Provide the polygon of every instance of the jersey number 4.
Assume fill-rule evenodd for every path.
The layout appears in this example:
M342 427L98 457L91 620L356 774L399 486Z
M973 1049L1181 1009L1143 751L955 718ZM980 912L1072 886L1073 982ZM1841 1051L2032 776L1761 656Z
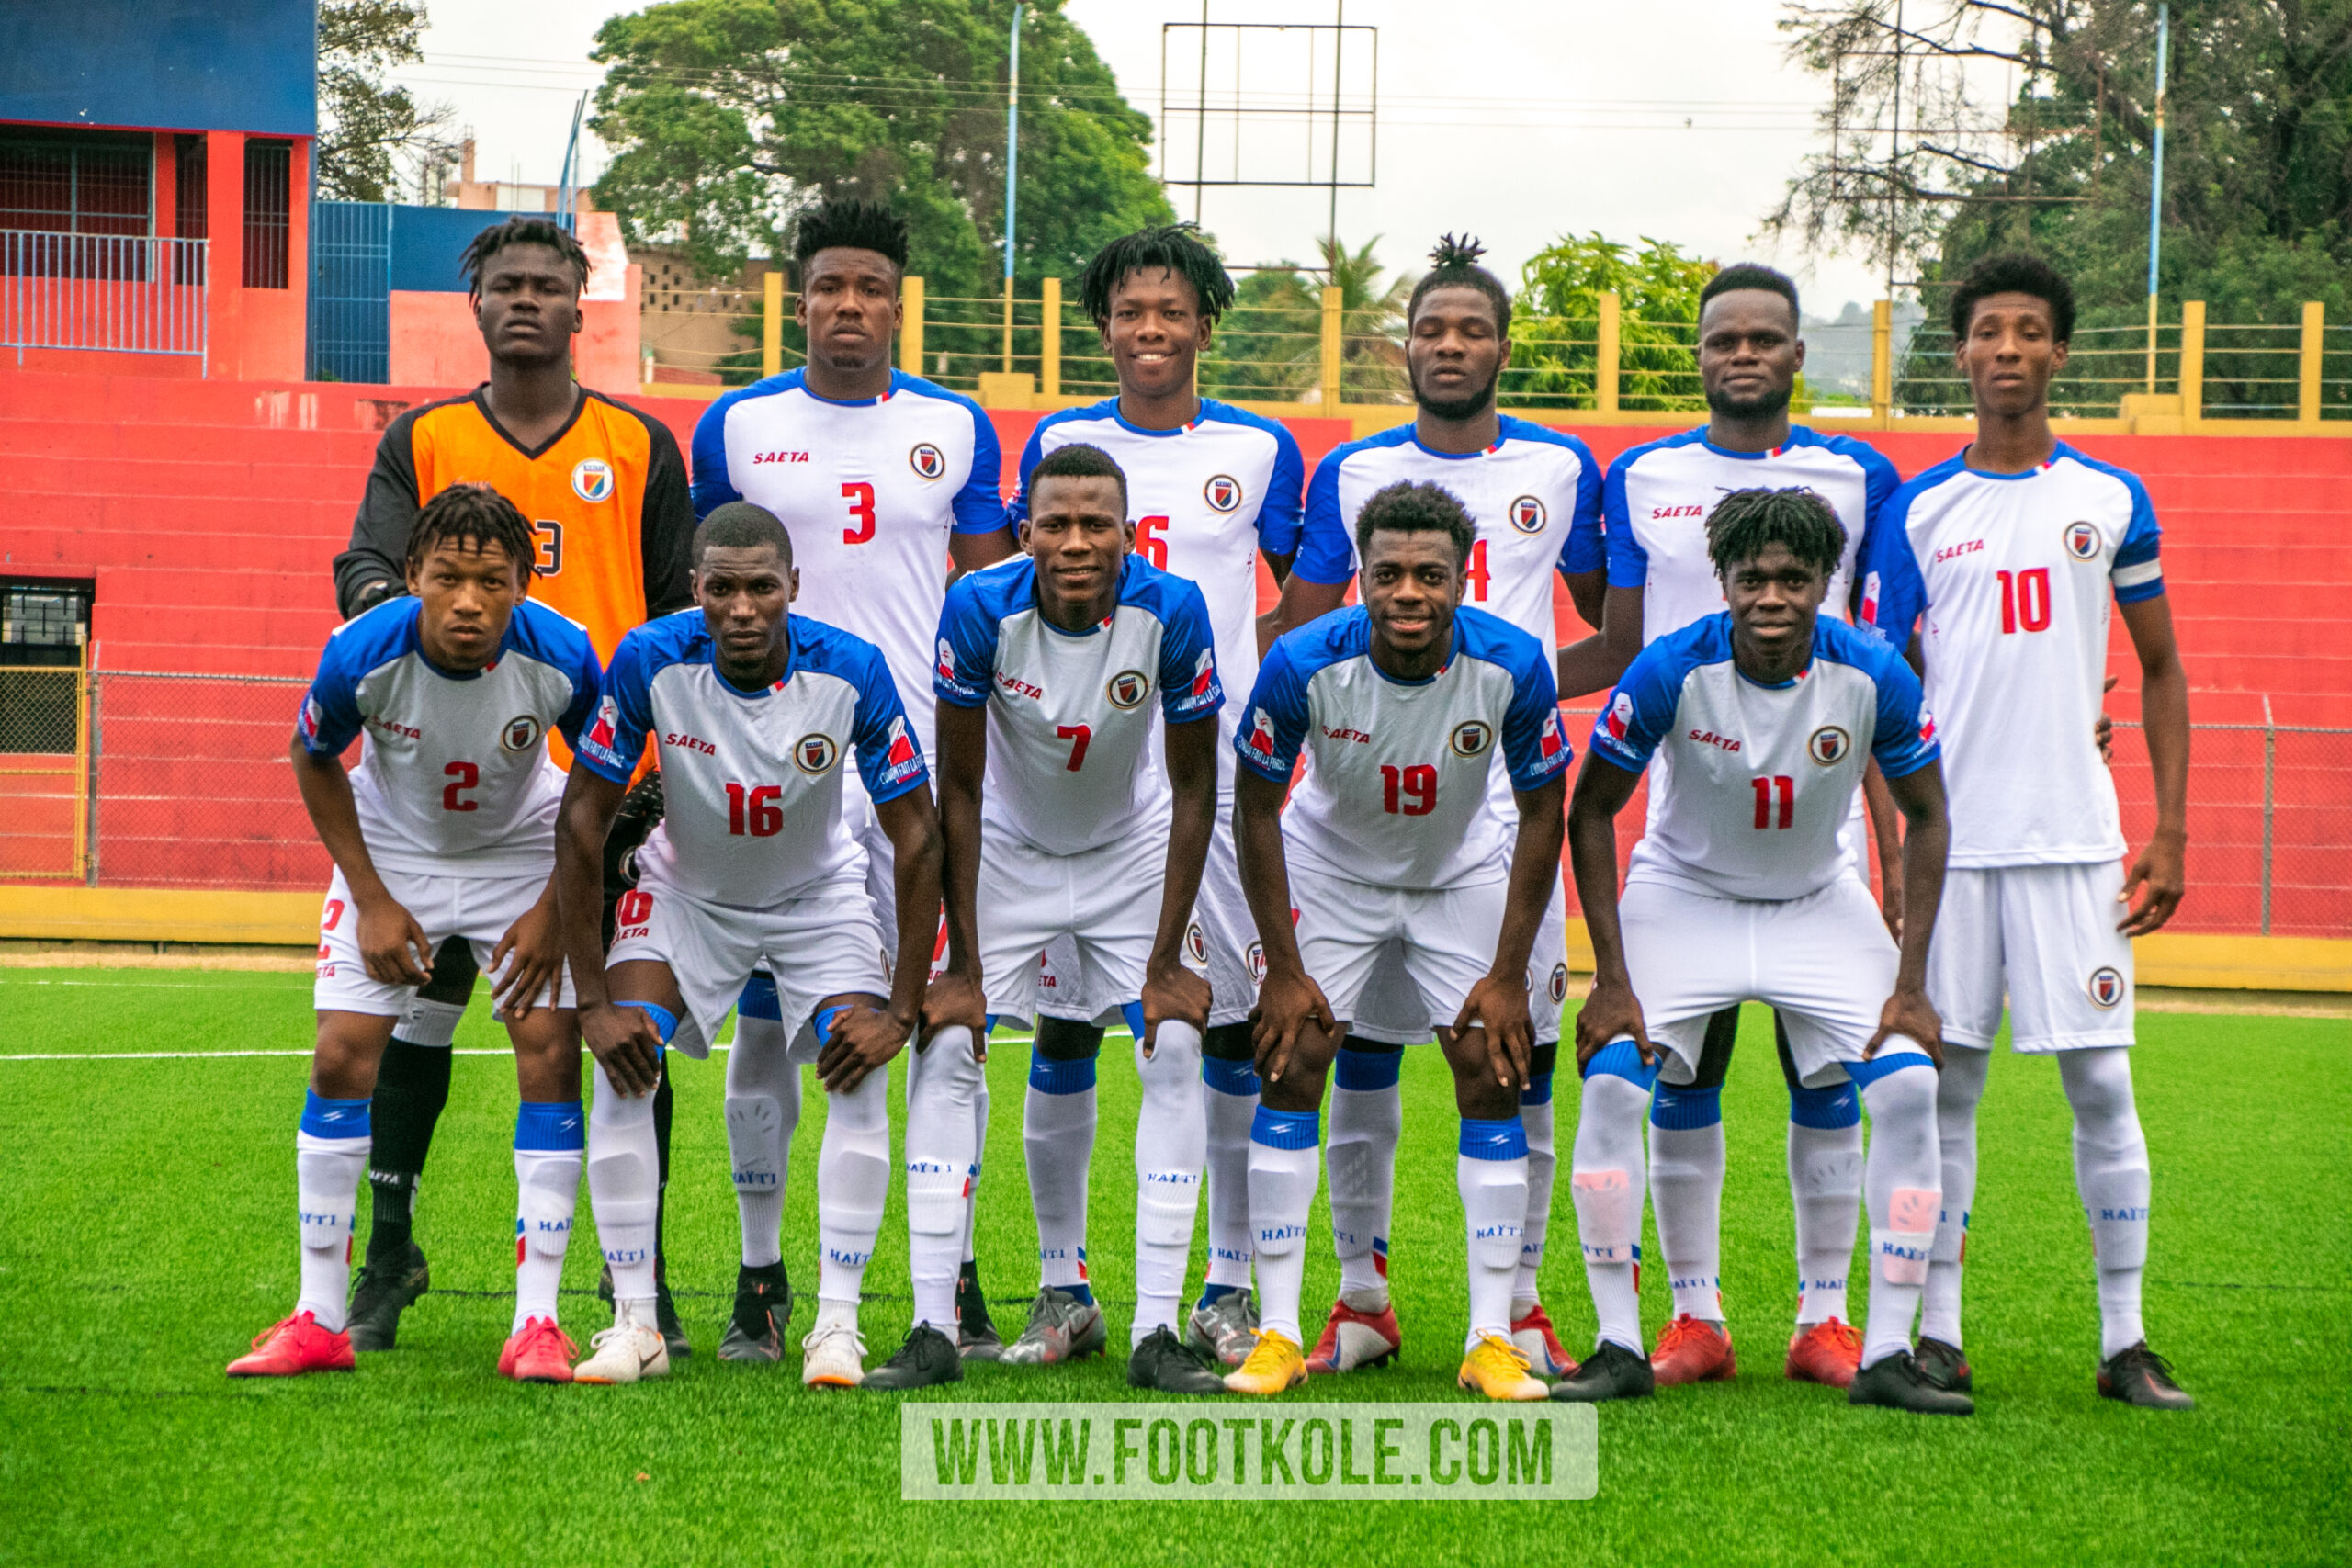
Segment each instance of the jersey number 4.
M733 836L770 837L778 833L783 824L783 813L776 803L781 794L780 786L754 786L748 789L742 784L729 782L725 785L729 800L729 833Z
M849 512L856 525L843 529L842 543L854 545L868 542L875 536L876 525L875 491L870 482L844 482L841 487L842 498L849 502Z
M1389 814L1410 816L1427 815L1433 811L1437 803L1438 783L1435 767L1425 764L1400 767L1384 764L1381 768L1384 788L1384 810Z

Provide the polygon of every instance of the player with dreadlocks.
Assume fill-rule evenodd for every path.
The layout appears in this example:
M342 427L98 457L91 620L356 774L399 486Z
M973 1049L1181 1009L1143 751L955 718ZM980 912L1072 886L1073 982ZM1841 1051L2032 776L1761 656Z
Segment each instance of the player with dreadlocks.
M1594 1402L1650 1394L1657 1382L1640 1328L1635 1273L1645 1179L1642 1126L1655 1089L1697 1079L1713 1014L1747 1000L1772 1004L1787 1021L1792 1077L1807 1089L1858 1092L1872 1127L1862 1179L1871 1226L1868 1334L1847 1398L1925 1414L1970 1414L1973 1401L1924 1377L1911 1343L1942 1197L1936 1101L1941 1024L1927 996L1928 964L1950 837L1939 752L1917 676L1893 647L1820 611L1847 553L1846 532L1829 504L1809 490L1746 488L1719 500L1709 516L1705 542L1729 606L1652 642L1633 662L1598 720L1567 818L1570 855L1595 955L1595 984L1577 1018L1575 1043L1583 1083L1570 1185L1599 1325L1595 1352L1552 1391L1556 1401ZM1840 841L1864 764L1874 760L1906 822L1900 950ZM1655 756L1669 760L1620 896L1614 823Z
M1023 454L1012 520L1029 518L1032 477L1047 456L1075 443L1101 448L1124 470L1136 554L1201 588L1213 626L1216 668L1227 691L1247 693L1255 680L1265 633L1258 624L1259 562L1282 582L1298 547L1303 462L1294 436L1277 422L1196 395L1194 368L1237 290L1218 255L1189 223L1146 228L1106 243L1087 264L1078 291L1117 374L1118 396L1041 419ZM1256 1339L1247 1186L1250 1125L1259 1090L1248 1022L1263 962L1241 886L1232 834L1235 705L1220 715L1215 835L1184 942L1187 961L1208 983L1196 1065L1171 1055L1193 1032L1162 1032L1154 1055L1136 1058L1147 1089L1148 1120L1179 1130L1206 1125L1205 1156L1196 1131L1164 1149L1138 1141L1139 1224L1149 1244L1190 1246L1204 1162L1209 1191L1209 1254L1204 1288L1184 1325L1193 1349L1238 1366ZM1040 1229L1041 1282L1029 1325L1008 1357L1050 1361L1102 1334L1084 1262L1087 1171L1095 1134L1094 1066L1106 1020L1129 998L1071 995L1074 953L1066 942L1049 950L1023 1122L1030 1181ZM1131 1336L1139 1349L1153 1326L1139 1311ZM1182 1290L1182 1279L1151 1284L1147 1296Z
M459 259L489 361L489 378L468 394L407 410L385 430L334 581L340 614L352 618L401 592L419 510L458 481L488 482L532 521L532 599L583 625L599 658L609 660L628 630L691 604L689 551L695 521L677 441L662 423L574 381L573 347L590 263L579 242L552 218L514 216L480 231ZM372 1223L351 1309L351 1343L360 1351L392 1349L401 1312L429 1287L429 1268L412 1231L419 1181L450 1084L452 1036L478 977L466 943L454 941L434 955L431 974L384 1052L373 1099ZM641 770L642 780L609 844L607 903L626 889L623 860L660 817L659 774ZM674 1355L688 1353L663 1276L661 1319ZM663 1083L655 1116L666 1172L671 1093ZM550 747L560 764L570 761L560 737Z
M525 1381L570 1382L571 1345L558 1325L558 1290L582 1172L581 1036L555 916L554 823L565 775L548 755L550 731L575 746L600 697L601 664L583 627L532 600L534 535L523 513L489 486L460 484L439 491L407 530L404 592L344 625L331 637L299 716L288 757L306 807L335 866L322 913L315 992L318 1023L313 1066L296 1142L301 1269L297 1306L228 1369L231 1376L283 1376L354 1367L345 1299L358 1188L371 1158L370 1100L393 1029L453 942L492 977L496 1008L513 1040L522 1101L515 1124L517 1303L499 1372ZM364 734L360 764L347 774L341 756Z
M949 573L992 564L1014 551L998 488L1001 464L994 428L975 402L890 364L909 255L907 222L878 202L836 197L801 213L791 245L798 287L794 316L807 341L806 365L718 399L698 422L694 439L694 507L706 518L726 503L745 500L771 513L789 528L804 612L879 648L926 765L935 769L933 649ZM789 1147L801 1113L800 1071L792 1059L775 978L763 969L743 991L728 1073L726 1112L741 1226L741 1260L733 1311L718 1353L726 1361L778 1361L793 1302L779 1240ZM959 1201L952 1216L929 1207L911 1220L965 1230L956 1299L962 1348L986 1357L1000 1346L969 1252L967 1190L977 1187L980 1143L955 1174ZM865 862L873 914L893 955L899 942L891 840L856 774L849 774L843 810ZM984 1127L987 1083L970 1050L957 1062L923 1042L908 1062L910 1092L943 1098ZM861 1366L853 1300L820 1299L816 1329L805 1340L804 1375L852 1378ZM870 1200L878 1213L888 1188L887 1168ZM932 930L903 938L939 945Z
M1414 422L1336 448L1322 460L1308 489L1303 543L1278 614L1285 632L1340 607L1359 568L1353 525L1368 497L1396 482L1433 481L1461 499L1477 536L1465 569L1465 604L1498 615L1551 648L1558 643L1554 578L1596 567L1601 468L1577 437L1498 412L1497 386L1510 355L1510 295L1480 260L1477 240L1442 237L1408 304L1407 361L1417 408ZM1377 971L1337 1058L1329 1134L1329 1202L1341 1269L1340 1296L1307 1364L1312 1371L1339 1372L1392 1359L1402 1344L1387 1286L1389 1223L1401 1121L1400 1069L1404 1046L1430 1043L1436 1022L1397 963ZM1537 1294L1555 1162L1551 1083L1566 985L1565 907L1555 874L1550 908L1536 943L1546 985L1535 1010L1537 1053L1521 1105L1531 1169L1521 1256L1511 1306L1513 1341L1539 1376L1558 1376L1571 1366ZM1571 698L1605 687L1613 674L1595 637L1558 668L1559 694ZM1499 772L1491 780L1496 807L1508 822L1517 807Z

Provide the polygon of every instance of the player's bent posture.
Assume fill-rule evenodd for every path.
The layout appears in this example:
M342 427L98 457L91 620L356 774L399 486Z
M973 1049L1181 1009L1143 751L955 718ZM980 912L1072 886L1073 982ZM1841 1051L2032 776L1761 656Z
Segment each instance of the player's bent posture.
M289 756L307 810L336 867L322 911L315 990L318 1043L296 1146L302 1279L297 1308L227 1369L231 1376L268 1376L354 1367L345 1306L357 1195L372 1146L368 1101L386 1045L446 941L458 938L488 973L514 1047L521 1101L515 1124L517 1303L499 1371L525 1381L569 1382L572 1347L558 1325L557 1293L579 1185L582 1145L578 1026L558 930L552 877L555 813L564 783L545 748L550 730L575 743L599 696L600 667L583 627L529 601L531 533L520 512L486 486L453 486L426 505L408 536L407 592L342 626L330 639L300 715ZM340 755L364 733L364 761L347 775Z
M1597 724L1569 815L1570 853L1595 953L1596 980L1577 1023L1584 1086L1570 1180L1599 1325L1595 1353L1551 1392L1555 1400L1589 1402L1647 1394L1655 1386L1639 1325L1634 1261L1644 1188L1642 1123L1656 1083L1690 1083L1699 1070L1710 1018L1726 1005L1763 1000L1781 1011L1799 1082L1815 1089L1857 1085L1873 1126L1863 1178L1871 1230L1868 1334L1849 1401L1939 1414L1970 1414L1972 1400L1924 1380L1909 1344L1939 1201L1936 1116L1938 1021L1926 994L1926 971L1949 833L1935 740L1916 675L1888 647L1818 612L1844 550L1843 530L1828 505L1806 490L1746 490L1724 498L1708 519L1710 546L1730 608L1654 642L1636 658ZM1866 760L1874 757L1908 823L1904 931L1899 953L1839 837ZM1620 897L1613 823L1655 756L1670 761Z
M1035 467L1021 537L1028 558L964 577L950 589L939 632L937 675L949 966L932 992L931 1016L945 1023L909 1068L908 1202L917 1324L901 1351L867 1379L870 1386L910 1388L961 1379L954 1313L980 1041L999 1019L1032 1016L1041 954L1058 940L1072 942L1076 963L1063 971L1080 994L1115 999L1132 1029L1143 1100L1136 1135L1136 1295L1128 1383L1169 1393L1223 1393L1221 1378L1177 1336L1204 1155L1200 1040L1212 1000L1209 984L1180 961L1215 815L1219 686L1208 610L1197 587L1127 553L1134 533L1123 473L1098 447L1063 446ZM1030 1322L1003 1359L1043 1364L1100 1353L1107 1336L1083 1267L1095 1055L1056 1055L1041 1032L1033 1055L1023 1128L1042 1280ZM1152 753L1164 734L1165 773Z
M1255 1036L1264 1090L1253 1127L1249 1178L1263 1325L1251 1354L1227 1382L1235 1392L1273 1395L1307 1378L1299 1319L1306 1218L1317 1183L1319 1111L1328 1071L1373 973L1392 942L1430 1014L1450 1021L1436 1032L1453 1073L1461 1122L1457 1181L1466 1223L1470 1312L1460 1383L1495 1399L1540 1400L1547 1392L1510 1337L1510 1308L1528 1202L1529 1160L1521 1107L1535 1037L1529 998L1543 994L1549 965L1530 958L1558 871L1568 749L1560 733L1548 646L1462 601L1476 531L1459 502L1437 485L1399 482L1373 495L1356 522L1364 603L1283 636L1271 651L1250 702L1236 817L1243 874L1267 960ZM1487 780L1499 754L1515 793L1517 828L1497 808ZM1283 795L1303 749L1310 767L1286 811Z
M1551 646L1556 641L1554 574L1572 581L1600 563L1600 467L1577 437L1497 412L1496 385L1510 355L1510 294L1478 261L1479 243L1445 235L1408 301L1406 354L1417 409L1414 423L1336 448L1320 462L1309 489L1300 551L1278 613L1287 631L1340 607L1359 564L1351 525L1370 494L1400 479L1437 482L1460 500L1477 534L1466 572L1465 601ZM1340 1267L1340 1292L1307 1364L1316 1372L1340 1372L1395 1357L1403 1338L1388 1293L1388 1240L1402 1109L1399 1083L1403 1047L1430 1041L1434 1021L1399 965L1385 962L1374 976L1337 1060L1329 1140L1330 1215ZM1529 1201L1511 1307L1511 1337L1540 1376L1560 1376L1573 1366L1541 1302L1539 1286L1556 1168L1552 1082L1566 984L1566 908L1556 874L1537 941L1536 1047L1520 1111L1529 1151ZM1595 637L1561 654L1556 676L1565 697L1607 689L1623 666L1606 662L1604 644ZM1499 770L1489 779L1495 806L1508 823L1512 808L1509 781Z
M600 660L609 660L628 629L691 604L689 554L695 517L677 441L659 420L576 384L571 344L581 328L589 258L571 233L550 218L516 216L479 231L459 262L490 366L488 380L468 394L409 409L391 423L379 443L346 548L333 564L339 613L349 618L401 592L409 538L421 507L453 483L487 481L531 521L533 599L582 625ZM371 1227L349 1314L356 1350L391 1350L402 1311L429 1287L430 1271L412 1228L421 1177L451 1081L451 1040L478 978L466 943L446 943L383 1055L372 1101ZM626 889L617 866L659 816L659 778L649 775L627 805L608 849L607 901ZM673 1355L690 1348L662 1285L659 1299ZM655 1101L666 1174L670 1096L666 1082Z
M901 696L914 744L933 763L931 653L951 563L969 570L1013 553L998 491L1000 455L993 426L971 400L891 367L909 250L906 222L875 202L842 200L823 203L799 217L792 240L800 285L795 314L808 344L806 366L718 399L695 426L694 509L706 515L726 502L747 501L783 519L793 532L805 605L818 617L878 648ZM788 1061L774 976L758 971L740 999L736 1048L729 1056L726 1111L741 1235L741 1270L719 1359L757 1363L780 1360L793 1298L779 1240L791 1142L801 1114L799 1075ZM890 840L854 779L844 780L852 835L866 847L873 910L889 953L897 950L896 893L888 882ZM974 1267L967 1266L958 1290L967 1352L987 1357L1000 1346ZM983 1084L975 1111L983 1127L988 1097ZM916 943L933 942L939 932L926 922Z
M1977 439L1960 455L1920 474L1898 492L1865 560L1864 614L1922 666L1950 761L1953 840L1944 915L1929 956L1928 985L1951 1044L1940 1092L1944 1200L1923 1316L1920 1363L1946 1387L1972 1386L1960 1328L1961 1270L1976 1175L1975 1118L2007 993L2015 1051L2054 1055L2074 1116L2075 1172L2096 1251L2101 1325L2099 1393L2142 1406L2187 1409L2193 1403L2143 1337L2141 1281L2148 1247L2150 1168L2128 1063L2134 1038L2132 938L2161 929L2183 897L2189 734L2188 692L2161 575L2158 524L2140 479L2058 444L2048 426L2048 383L2065 362L2074 310L2070 285L2044 262L2015 254L1981 261L1952 297L1957 360L1976 401ZM2143 717L2154 777L2156 828L2128 874L2115 785L2091 735L2100 703L2112 597L2141 665Z
M885 662L871 644L787 611L798 589L788 535L770 513L740 502L715 510L697 531L695 584L701 607L651 623L624 638L564 797L557 850L559 903L597 1081L588 1135L588 1180L600 1239L615 1276L616 1318L574 1381L625 1383L668 1371L663 1337L653 1328L650 1240L656 1194L650 1104L665 1043L702 1058L756 964L773 972L783 1034L796 1065L811 1063L831 1097L818 1175L820 1252L818 1320L804 1342L804 1382L854 1387L864 1375L856 1311L890 1182L886 1066L915 1028L930 958L921 943L905 944L886 976L863 847L853 835L843 803L851 751L888 842L898 915L911 931L930 927L937 911L940 845L924 769ZM598 867L605 836L647 735L659 737L666 782L667 815L640 852L640 885L625 899L607 968L598 935Z
M1221 681L1238 694L1254 683L1263 641L1257 611L1259 561L1282 582L1298 548L1303 465L1295 437L1275 421L1197 395L1195 367L1235 290L1219 257L1187 224L1145 229L1109 243L1090 261L1080 281L1080 304L1098 329L1119 381L1117 397L1041 419L1022 457L1022 487L1009 512L1016 522L1030 513L1033 478L1039 461L1067 444L1092 444L1112 456L1125 473L1136 547L1150 563L1196 583L1208 606ZM1261 961L1239 878L1230 830L1234 762L1223 745L1218 748L1216 822L1193 920L1184 934L1187 962L1206 976L1214 996L1203 1045L1207 1122L1208 1255L1204 1289L1184 1327L1187 1342L1237 1367L1253 1344L1259 1318L1251 1293L1247 1184L1249 1130L1259 1093L1248 1021ZM1089 1021L1120 998L1064 997L1066 942L1047 953L1054 995L1042 999L1039 1048L1063 1059L1095 1054L1101 1035ZM1070 1111L1091 1129L1091 1091L1071 1098ZM1230 706L1217 725L1227 746L1234 736Z

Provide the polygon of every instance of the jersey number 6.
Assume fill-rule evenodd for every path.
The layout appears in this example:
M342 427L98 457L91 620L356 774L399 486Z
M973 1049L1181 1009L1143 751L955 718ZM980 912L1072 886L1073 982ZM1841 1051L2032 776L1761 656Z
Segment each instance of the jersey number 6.
M854 545L870 541L875 536L876 525L875 494L873 486L868 482L844 482L841 488L842 497L849 502L849 510L857 525L854 528L843 528L842 543Z
M1154 568L1164 570L1168 564L1167 543L1161 533L1170 520L1165 515L1150 515L1137 520L1135 549Z

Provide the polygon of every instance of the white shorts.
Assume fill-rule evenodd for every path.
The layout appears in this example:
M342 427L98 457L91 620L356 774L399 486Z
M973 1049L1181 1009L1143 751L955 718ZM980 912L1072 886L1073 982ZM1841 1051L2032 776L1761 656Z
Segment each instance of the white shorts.
M1091 851L1063 856L1040 850L992 826L983 826L977 903L978 940L988 1009L995 1016L1027 1026L1041 1007L1058 1018L1114 1019L1122 1004L1139 1000L1160 911L1166 852L1166 836L1140 832ZM1060 965L1041 970L1041 957L1051 947L1068 955Z
M379 867L379 874L392 896L428 933L427 959L451 936L468 939L477 967L496 985L505 969L491 970L491 953L508 930L537 903L548 886L548 871L494 876L423 875ZM357 942L358 917L340 867L334 871L322 912L314 991L314 1008L377 1016L405 1017L418 987L378 982L368 974ZM533 1005L571 1008L576 1002L567 964L553 984L542 987Z
M1784 1021L1800 1082L1814 1089L1848 1080L1842 1064L1860 1061L1897 978L1898 951L1868 887L1843 874L1812 896L1783 901L1730 899L1647 879L1629 882L1618 904L1627 968L1652 1043L1671 1055L1661 1074L1667 1082L1687 1084L1695 1078L1710 1018L1724 1008L1747 1000L1770 1004Z
M2134 1044L2133 956L2129 938L2117 929L2125 869L2119 862L1949 870L1928 956L1928 988L1950 1044L1990 1050L2001 1022L2005 990L2011 1017L2014 1051L2038 1053Z
M639 886L621 898L608 966L636 960L658 960L669 965L686 1008L672 1043L690 1056L703 1058L756 966L773 974L786 1039L798 1036L821 999L841 994L888 995L888 972L862 872L854 870L806 895L766 909L745 909L707 903L678 889L661 870L649 868Z
M1393 943L1385 962L1377 967L1358 1005L1351 1032L1380 1043L1401 1046L1433 1043L1435 1022L1452 1021L1433 1019L1422 1003L1419 992L1404 972L1397 945ZM1539 998L1548 997L1555 1022L1566 988L1565 899L1557 878L1531 952L1530 970L1545 977L1544 990L1531 994L1531 1009L1541 1025L1544 1004Z
M1472 988L1491 969L1507 905L1508 883L1501 880L1430 890L1401 890L1358 883L1302 863L1295 854L1290 864L1291 894L1302 961L1343 1025L1351 1023L1368 987L1392 953L1425 1015L1450 1027ZM1526 982L1536 1043L1556 1043L1567 977L1564 959L1544 953L1540 941L1531 958Z

